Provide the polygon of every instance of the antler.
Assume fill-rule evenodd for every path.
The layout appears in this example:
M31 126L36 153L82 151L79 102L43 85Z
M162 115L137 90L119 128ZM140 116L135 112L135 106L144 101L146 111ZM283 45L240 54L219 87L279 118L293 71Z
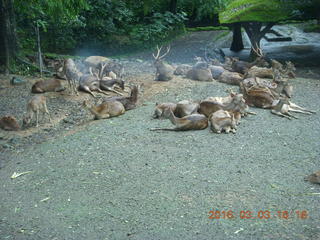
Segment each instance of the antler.
M159 48L157 44L157 52L156 56L153 54L152 54L155 60L159 60L165 57L169 52L171 47L170 48L170 44L167 48L167 50L161 57L160 55L161 51L163 46L162 46Z
M263 57L263 55L264 57L263 52L261 48L260 49L257 42L256 45L256 50L255 47L252 47L252 50L256 53L258 57Z
M106 67L108 63L103 64L105 63L101 63L101 67L99 71L99 73L98 77L99 75L98 79L101 80L102 80L103 76L103 72L105 67Z

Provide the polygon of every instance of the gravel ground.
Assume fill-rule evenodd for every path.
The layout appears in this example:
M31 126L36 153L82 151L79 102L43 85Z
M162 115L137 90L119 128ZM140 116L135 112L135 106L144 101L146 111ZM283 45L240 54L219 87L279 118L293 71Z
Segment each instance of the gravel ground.
M223 96L230 86L219 83L201 83L179 78L166 83L153 83L151 73L146 70L139 75L133 75L130 81L144 84L143 102L137 109L130 111L119 117L106 120L90 121L91 116L80 109L78 102L72 98L53 95L49 102L61 104L61 113L51 103L52 111L65 116L65 105L73 104L74 112L68 112L67 119L80 119L75 125L62 120L51 131L49 126L30 135L29 141L33 144L33 138L42 134L47 137L39 137L38 144L11 145L10 151L4 151L0 156L2 164L0 171L0 239L177 239L320 239L319 186L303 181L303 177L319 169L320 150L319 146L320 122L319 114L310 115L299 115L299 119L290 121L273 115L267 110L255 109L257 115L244 118L236 134L214 134L208 130L181 132L151 132L148 128L173 126L166 120L151 120L155 102L179 101L185 99L202 99L209 96ZM307 78L306 76L316 76L316 70L302 69L297 79L292 80L295 89L294 102L319 112L319 79ZM233 211L234 219L208 219L211 211ZM254 219L242 219L242 211L250 211ZM259 210L266 216L270 211L270 219L258 219ZM14 179L10 178L14 172L27 173ZM279 218L278 211L284 214L288 211L289 219ZM135 62L144 69L151 64ZM18 94L14 96L23 102L24 96ZM25 139L24 135L12 138ZM308 216L304 220L303 210ZM2 91L2 97L8 92Z

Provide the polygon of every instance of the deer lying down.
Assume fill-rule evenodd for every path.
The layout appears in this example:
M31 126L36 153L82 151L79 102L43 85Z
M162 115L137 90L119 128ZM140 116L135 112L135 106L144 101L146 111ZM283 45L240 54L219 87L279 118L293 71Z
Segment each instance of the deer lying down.
M293 118L298 119L297 117L289 113L290 112L295 112L307 114L311 115L311 114L316 112L301 107L291 102L286 98L281 98L281 99L276 101L273 106L271 112L272 113L279 116L284 117L285 117L291 120Z
M157 53L156 55L152 54L154 58L154 65L156 68L156 73L155 80L158 81L167 81L172 79L173 78L173 74L175 70L171 65L167 63L162 60L169 52L170 50L170 46L168 47L166 52L161 56L160 55L162 49L162 45L160 48L157 46Z
M170 115L168 111L164 111L167 109L171 109L172 112L175 112L177 104L168 102L169 103L160 103L162 104L156 103L156 104L154 113L153 118L158 119L168 119Z
M246 104L242 94L238 94L230 93L231 98L232 98L230 102L222 103L215 101L204 101L200 102L200 104L199 113L203 114L208 117L213 113L219 110L227 110L227 111L231 110L236 111L238 111L243 115L251 113L247 111L248 109L248 105Z
M87 74L80 77L79 86L79 90L86 92L90 94L94 97L96 97L93 93L92 91L96 91L103 94L108 95L108 94L102 91L100 87L100 82L98 78L94 76L89 74Z
M305 181L308 181L312 183L319 184L320 184L320 171L318 171L304 178Z
M0 119L0 128L7 131L16 131L20 129L20 127L15 117L11 116L5 116L1 118Z
M188 100L184 100L179 102L178 102L175 109L174 114L176 116L181 118L182 117L193 114L197 113L197 112L199 108L199 104L195 102L192 102Z
M90 106L88 100L85 100L83 103L83 107L87 109L94 115L94 119L97 120L101 119L105 119L118 116L124 114L125 110L123 104L117 101L111 101L103 102L102 104L98 105L94 105Z
M25 118L23 120L23 125L25 126L29 125L34 117L35 114L36 116L36 127L38 127L39 117L39 113L42 112L43 114L42 120L45 116L47 114L49 118L50 123L51 121L51 119L50 114L47 108L46 101L46 97L44 96L33 96L29 101L27 105L27 114Z
M139 91L137 86L135 86L131 89L131 93L129 97L120 96L116 96L109 98L104 99L103 103L104 102L113 101L117 101L122 103L126 111L131 110L135 108L137 104Z
M223 110L219 110L211 114L210 118L209 116L210 126L211 130L216 133L220 133L223 131L227 133L231 132L236 133L236 128L237 122L236 118L241 118L241 114L238 112L231 112Z
M64 91L65 89L62 84L60 80L56 79L50 79L46 80L41 80L36 82L32 87L31 92L34 93L38 93L53 92L57 92Z
M169 131L178 131L197 130L202 130L208 127L208 120L205 115L199 114L193 114L180 118L178 118L175 116L170 108L169 108L165 110L165 114L169 116L170 121L177 127L173 128L153 128L149 130L154 131L162 130Z

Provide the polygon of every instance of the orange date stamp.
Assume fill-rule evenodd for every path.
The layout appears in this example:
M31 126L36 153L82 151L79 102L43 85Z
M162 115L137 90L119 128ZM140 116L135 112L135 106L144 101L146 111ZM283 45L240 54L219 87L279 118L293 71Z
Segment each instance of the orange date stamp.
M226 210L221 211L217 210L210 210L209 213L209 219L256 219L265 220L275 218L289 220L287 219L292 219L294 218L303 220L309 218L309 215L307 210L297 210L293 211L293 210L289 211L285 210L278 211L262 210L255 211L245 210L238 211Z

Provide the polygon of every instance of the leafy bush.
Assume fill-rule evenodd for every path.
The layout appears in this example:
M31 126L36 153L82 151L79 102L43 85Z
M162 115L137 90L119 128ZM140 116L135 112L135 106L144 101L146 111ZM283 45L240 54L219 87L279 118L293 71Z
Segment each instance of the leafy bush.
M174 14L168 11L164 13L154 13L150 18L146 18L146 22L150 22L147 24L139 24L133 25L131 30L129 34L133 44L139 45L156 43L165 40L173 31L177 30L182 29L183 23L186 19L186 13L180 13Z

